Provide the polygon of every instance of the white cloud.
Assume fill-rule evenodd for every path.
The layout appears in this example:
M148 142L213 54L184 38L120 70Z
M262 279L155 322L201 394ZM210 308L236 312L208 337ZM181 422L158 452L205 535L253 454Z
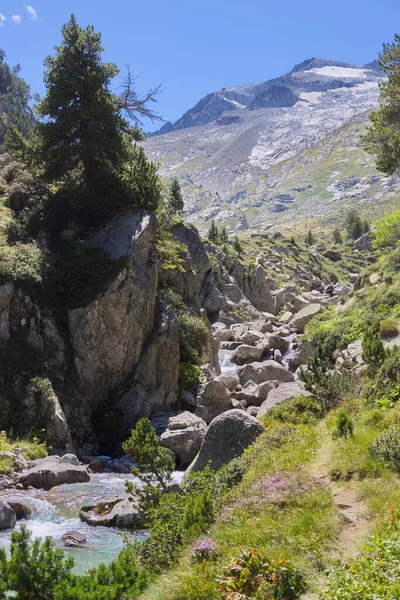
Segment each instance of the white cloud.
M30 18L35 20L37 18L37 14L35 9L33 7L29 5L25 5L25 8L28 13L30 17Z
M0 15L0 27L3 27L4 23L6 19L6 18L1 12Z
M14 14L16 15L12 15L12 20L14 23L15 24L20 24L22 20L22 17L20 15Z

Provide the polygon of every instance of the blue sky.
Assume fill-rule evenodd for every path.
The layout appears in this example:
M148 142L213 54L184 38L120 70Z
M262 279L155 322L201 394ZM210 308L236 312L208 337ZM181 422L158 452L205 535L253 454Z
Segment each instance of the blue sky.
M81 25L92 24L102 33L106 59L117 63L122 71L127 63L138 77L137 88L141 92L161 84L163 91L159 99L158 109L166 120L175 120L207 93L227 86L260 81L280 75L290 70L294 64L312 56L336 59L358 65L375 59L384 42L391 41L395 32L400 32L400 0L233 0L139 0L28 0L29 4L16 0L0 0L0 48L4 49L11 64L21 63L22 74L31 86L33 93L42 93L43 59L60 40L60 28L73 11Z

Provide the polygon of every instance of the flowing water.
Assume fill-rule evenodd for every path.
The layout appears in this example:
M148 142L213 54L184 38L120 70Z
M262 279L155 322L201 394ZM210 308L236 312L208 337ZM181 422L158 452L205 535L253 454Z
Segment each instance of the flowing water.
M126 532L112 528L90 526L79 520L79 511L82 506L95 502L106 496L123 495L125 482L129 480L139 484L139 480L131 475L123 475L111 473L93 474L90 482L58 486L47 492L42 490L19 491L13 490L7 492L6 497L23 503L33 510L30 520L22 520L17 523L16 529L20 529L21 525L25 525L34 538L52 537L57 546L62 548L61 539L66 532L71 530L78 531L86 536L88 544L84 547L76 549L64 549L67 554L75 559L74 573L82 574L90 568L102 563L109 563L117 556L123 546L123 536ZM0 531L0 547L8 549L12 530ZM173 475L173 482L180 483L183 473L176 471ZM128 533L135 539L143 538L143 533Z
M220 349L218 357L221 370L221 373L229 373L237 376L237 365L232 361L233 351L226 350Z
M297 333L293 333L286 337L289 342L289 348L284 354L282 358L281 364L287 369L289 369L289 362L291 358L293 358L295 352L294 345L298 338L298 337Z

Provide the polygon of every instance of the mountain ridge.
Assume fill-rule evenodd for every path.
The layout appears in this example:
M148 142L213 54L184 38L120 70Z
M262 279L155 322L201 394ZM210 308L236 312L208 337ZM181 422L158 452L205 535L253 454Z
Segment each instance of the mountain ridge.
M325 215L342 209L344 205L359 204L362 209L373 199L367 180L378 178L372 190L377 198L399 191L396 178L389 181L376 171L372 158L363 151L360 136L368 120L368 114L378 105L379 85L385 79L376 60L360 67L334 60L311 58L296 64L288 74L257 84L245 84L220 90L204 97L174 124L165 125L163 134L153 136L143 143L149 157L160 164L161 173L168 178L178 177L184 192L187 216L204 232L212 219L222 222L232 231L274 226L289 221L295 222L298 211L309 203L311 212L303 218L312 218L315 211ZM304 183L303 152L315 147L325 138L323 153L312 158L319 163L324 174L317 180ZM329 146L329 137L348 126L353 133L336 136ZM287 160L291 160L291 187L285 183ZM328 158L331 153L337 155L337 163L332 163L330 171ZM354 117L359 120L356 136L351 124Z

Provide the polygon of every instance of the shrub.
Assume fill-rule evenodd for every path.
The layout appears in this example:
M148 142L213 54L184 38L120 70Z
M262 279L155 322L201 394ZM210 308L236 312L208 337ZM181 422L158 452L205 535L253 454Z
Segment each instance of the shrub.
M353 435L354 427L353 421L343 412L340 412L336 418L335 428L333 432L333 438L345 437L346 438Z
M374 455L382 458L390 463L398 470L400 470L400 429L397 427L391 427L389 430L381 434L370 446L370 452Z
M385 360L385 350L381 338L381 329L379 321L367 327L365 331L362 343L362 357L368 366L368 375L373 376Z
M399 332L399 329L397 321L392 319L386 319L381 321L380 326L381 332L381 336L384 338L389 338L397 336Z
M37 284L43 282L50 265L50 258L49 254L35 243L31 242L26 244L19 243L14 246L6 246L0 247L0 281L12 280L19 283Z
M276 562L260 555L253 547L248 550L242 552L240 557L232 560L231 564L224 569L224 576L220 581L219 586L224 598L228 598L231 593L241 594L245 597L251 596L259 591L262 585L265 590L271 587L271 598L289 600L293 600L299 597L306 589L304 578L297 568L283 560Z
M390 214L380 219L375 223L374 238L374 247L395 247L400 238L400 210L396 210Z
M185 389L189 389L197 385L201 382L202 376L203 374L201 370L197 365L189 363L179 363L179 375L178 384L180 388Z
M373 401L386 405L397 402L399 398L400 370L400 349L395 346L392 350L388 351L382 364L375 374L373 379L366 387L364 391L367 398Z
M306 388L320 404L323 411L326 412L335 406L347 396L350 394L353 388L353 383L349 378L338 372L333 370L333 366L331 357L332 351L332 342L333 338L321 338L317 343L316 349L307 364L307 368L300 371L300 377L304 383Z
M293 399L271 408L267 413L268 417L284 422L296 424L303 424L315 422L315 421L323 416L323 411L321 405L314 398L303 396Z

